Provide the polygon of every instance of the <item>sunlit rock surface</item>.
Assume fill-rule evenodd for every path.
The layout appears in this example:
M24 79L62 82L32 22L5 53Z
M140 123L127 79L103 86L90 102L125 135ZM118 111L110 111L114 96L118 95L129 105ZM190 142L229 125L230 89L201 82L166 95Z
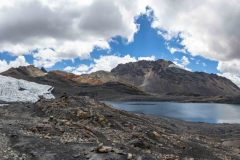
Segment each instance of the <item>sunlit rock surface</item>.
M0 101L9 102L33 102L33 103L37 101L42 97L46 99L53 99L54 97L51 93L51 92L53 89L53 87L48 85L42 85L37 83L25 81L26 80L21 80L5 76L1 76L0 74Z

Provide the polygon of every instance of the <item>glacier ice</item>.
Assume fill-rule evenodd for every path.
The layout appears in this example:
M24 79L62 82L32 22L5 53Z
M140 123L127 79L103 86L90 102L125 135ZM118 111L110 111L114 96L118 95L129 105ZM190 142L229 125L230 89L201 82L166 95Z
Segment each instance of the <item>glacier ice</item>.
M52 94L53 87L48 85L44 85L36 83L23 80L16 79L11 77L3 76L0 75L0 101L9 102L32 102L32 103L36 102L42 97L46 99L53 99L55 98Z

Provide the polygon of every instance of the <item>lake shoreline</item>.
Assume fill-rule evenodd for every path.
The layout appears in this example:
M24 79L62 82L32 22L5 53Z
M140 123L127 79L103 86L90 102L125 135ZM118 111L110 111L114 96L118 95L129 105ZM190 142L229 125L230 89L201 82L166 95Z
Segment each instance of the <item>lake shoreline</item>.
M230 124L240 124L240 105L230 104L208 103L189 103L169 102L165 102L143 101L142 102L136 101L124 102L122 101L104 101L104 103L113 107L114 108L127 111L133 113L143 114L146 115L172 118L182 120L189 122L199 122L217 124L229 123Z
M129 96L125 96L117 97L119 96L114 97L96 98L100 101L115 101L124 102L137 101L141 102L144 101L163 102L168 102L187 103L211 103L230 104L240 104L240 96L233 97L215 96L178 96L160 95L131 95Z

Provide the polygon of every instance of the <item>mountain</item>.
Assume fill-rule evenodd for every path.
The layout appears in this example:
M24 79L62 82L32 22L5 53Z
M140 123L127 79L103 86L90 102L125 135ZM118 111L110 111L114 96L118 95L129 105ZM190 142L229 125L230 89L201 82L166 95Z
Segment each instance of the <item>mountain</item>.
M124 97L127 97L135 95L146 95L146 93L131 85L130 85L115 81L116 82L105 82L100 80L96 78L76 75L69 73L61 71L51 71L47 73L44 72L40 69L33 66L25 66L27 67L12 68L0 74L2 75L12 77L19 79L23 79L29 81L35 82L40 84L49 85L54 87L53 94L58 97L59 97L66 93L69 95L73 95L88 96L101 100L110 99L116 99Z
M53 87L48 85L43 85L32 82L24 81L26 80L21 80L10 77L2 76L0 74L0 101L7 102L36 102L42 97L46 99L53 99L54 97L51 93L51 92L53 89Z
M149 93L161 95L170 95L201 96L233 96L240 95L240 89L232 82L226 78L219 76L215 74L210 74L202 72L191 72L180 68L171 61L166 61L161 59L156 61L141 61L124 64L119 65L110 72L99 72L93 73L88 77L94 77L104 81L104 82L111 81L116 81L127 84L135 86L144 91Z
M132 63L125 65L120 65L111 72L99 72L88 75L80 76L65 72L59 71L53 71L46 73L46 71L30 66L17 68L13 68L3 73L5 76L0 75L0 159L21 159L30 160L41 159L62 160L114 159L118 160L133 159L151 160L160 159L227 159L239 159L239 146L240 124L215 124L184 122L180 120L135 113L130 113L126 111L115 109L102 102L96 100L83 95L89 95L98 99L104 99L119 98L135 96L145 97L149 96L131 84L137 84L144 89L144 85L140 85L145 80L143 75L151 73L162 75L161 74L166 72L172 76L168 70L173 68L182 74L183 78L192 73L183 70L179 70L173 63L165 61L161 63L157 62L148 62L143 61L139 63ZM226 85L233 84L226 80ZM154 67L158 68L159 73L155 71ZM203 74L208 77L213 75ZM174 100L179 96L173 96ZM16 102L6 104L4 102ZM179 81L178 75L175 79ZM11 78L15 76L19 79ZM169 78L169 82L174 81ZM33 102L31 103L21 103L23 102ZM126 79L120 78L125 76ZM221 77L217 77L223 81ZM52 95L52 91L56 97ZM156 63L156 66L151 66Z
M170 101L193 102L216 102L239 103L240 89L232 82L226 78L214 74L210 74L202 72L191 72L180 68L172 62L160 59L156 61L141 61L124 64L120 64L110 72L102 71L84 75L77 75L61 71L54 71L46 72L46 70L40 69L33 66L22 67L16 68L12 68L0 74L3 75L34 82L41 84L54 86L53 94L58 97L66 93L69 95L73 95L88 96L100 100L145 100Z
M86 77L82 77L84 76L77 75L70 73L62 71L53 71L49 72L49 76L50 75L58 77L61 77L65 79L65 80L69 80L79 84L84 84L99 85L104 83L100 80L96 78Z
M21 79L27 79L29 77L41 77L46 75L46 71L42 69L37 68L32 65L28 65L30 66L23 66L16 68L11 68L8 70L2 73L1 74L1 75L5 75L7 76L9 75L16 78Z

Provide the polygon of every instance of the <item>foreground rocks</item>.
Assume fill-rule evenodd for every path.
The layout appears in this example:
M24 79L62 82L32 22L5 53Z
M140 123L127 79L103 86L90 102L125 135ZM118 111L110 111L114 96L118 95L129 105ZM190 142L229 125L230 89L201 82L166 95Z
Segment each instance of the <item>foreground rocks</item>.
M55 160L73 160L77 159L82 160L86 159L97 160L119 159L120 160L132 159L140 160L163 159L173 160L174 159L207 159L211 160L224 159L234 160L240 159L240 125L231 125L229 124L215 125L200 123L189 123L171 119L154 117L129 113L124 111L117 110L87 97L69 97L65 95L58 99L54 100L41 100L35 104L14 104L0 107L0 159L26 159Z

